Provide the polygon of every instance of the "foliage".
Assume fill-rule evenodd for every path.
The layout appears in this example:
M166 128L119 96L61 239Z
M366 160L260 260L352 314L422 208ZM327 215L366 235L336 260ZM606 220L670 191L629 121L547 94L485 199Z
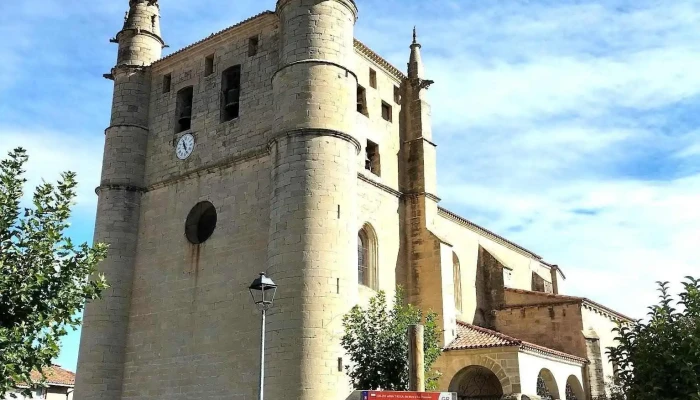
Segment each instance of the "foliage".
M346 366L346 371L351 380L353 387L358 390L394 390L399 391L408 390L409 381L408 364L408 350L407 329L409 325L422 323L424 327L424 361L426 381L425 385L427 390L437 389L438 372L430 369L441 353L438 337L439 333L436 321L437 315L432 312L427 313L423 319L423 312L411 304L403 304L403 292L400 287L395 294L393 307L388 308L385 292L380 292L371 299L366 309L356 306L343 318L344 334L340 342L350 356L352 366Z
M0 161L0 399L19 382L32 386L42 383L32 381L30 374L32 370L42 372L59 353L59 339L67 333L67 327L77 327L81 319L76 316L82 309L86 300L96 299L107 286L102 275L90 280L89 276L95 272L96 264L106 256L106 246L99 244L91 247L86 244L75 246L65 234L76 187L75 174L70 172L64 173L56 184L43 183L35 189L31 208L20 208L25 183L23 166L28 159L25 149L18 148L8 154L10 158ZM28 388L24 394L31 395Z
M615 330L618 336L619 345L608 349L611 361L618 366L618 383L627 400L665 400L688 399L700 400L700 280L688 277L683 284L684 288L677 303L679 310L672 305L674 301L668 293L668 282L660 283L660 304L650 307L649 322L638 321L628 326L622 325Z

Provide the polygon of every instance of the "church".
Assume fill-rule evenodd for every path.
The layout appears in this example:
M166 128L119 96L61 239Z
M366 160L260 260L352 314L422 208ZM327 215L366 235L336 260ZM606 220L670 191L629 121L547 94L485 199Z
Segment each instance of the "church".
M260 316L248 293L248 285L263 270L280 286L266 322L265 397L274 400L345 400L352 391L344 371L349 359L340 345L343 315L381 290L391 296L399 286L404 287L405 301L438 314L443 352L434 367L441 373L440 390L456 392L460 400L512 398L586 400L602 398L615 371L604 350L615 343L612 328L631 319L592 300L560 294L563 270L537 254L442 207L436 183L436 148L427 93L433 83L423 65L419 37L406 35L408 69L398 69L353 36L361 0L278 0L274 11L265 11L164 57L159 0L130 0L122 28L111 41L118 46L117 63L105 77L114 83L113 103L105 143L94 240L109 244L109 255L99 266L111 287L85 310L75 389L75 400L227 399L250 400L258 396Z

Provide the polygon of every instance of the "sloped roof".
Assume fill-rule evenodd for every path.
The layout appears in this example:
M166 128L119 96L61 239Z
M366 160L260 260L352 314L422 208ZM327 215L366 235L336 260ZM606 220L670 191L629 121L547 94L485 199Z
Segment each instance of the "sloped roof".
M153 62L152 67L172 57L207 41L218 37L246 24L268 16L274 16L276 12L267 10L260 13L221 30L175 51ZM354 38L354 48L359 52L382 67L398 79L401 80L407 78L404 73L363 43Z
M517 347L524 350L528 350L545 355L553 356L581 363L588 363L587 359L576 356L515 338L492 330L458 321L457 324L457 337L447 346L442 350L446 351L463 350L505 347Z
M219 36L237 28L243 25L258 19L267 16L274 15L276 14L272 11L267 10L248 18L224 29L214 33L207 37L199 40L175 51L155 61L151 65L153 66L165 60L170 58L206 41Z
M488 238L509 248L534 259L541 261L542 257L535 253L503 237L456 214L442 207L438 207L438 215L448 218L471 230L483 235Z
M47 384L52 385L73 387L75 384L75 373L65 369L56 364L43 369ZM31 372L31 381L38 382L42 380L41 374L35 370ZM22 383L17 386L23 387L27 387L27 383Z
M457 336L449 345L445 347L444 351L453 350L474 349L500 347L519 346L522 342L519 340L495 331L457 321Z
M561 302L581 302L589 306L608 313L616 317L630 322L635 321L631 317L627 316L601 304L584 297L570 296L566 295L546 293L526 290L521 289L505 288L506 291L523 294L538 296L556 300L561 300ZM506 308L516 308L520 305L507 305ZM548 304L557 304L551 302Z

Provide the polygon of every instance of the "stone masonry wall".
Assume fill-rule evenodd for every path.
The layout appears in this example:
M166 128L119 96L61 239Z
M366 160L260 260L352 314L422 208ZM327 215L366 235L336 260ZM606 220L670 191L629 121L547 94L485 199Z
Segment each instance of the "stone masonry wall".
M585 358L587 354L582 331L582 325L581 306L577 301L566 304L536 305L513 308L505 308L495 312L495 329L507 335L536 344L577 356Z
M152 185L173 179L181 179L206 167L214 167L238 157L245 157L265 150L272 133L274 114L272 87L270 78L277 68L278 32L275 28L277 17L273 15L264 15L253 20L242 24L192 49L174 55L154 64L152 81L149 152L146 174L147 185ZM177 91L188 86L193 86L192 130L188 131L196 137L196 149L187 160L182 161L173 156L176 142L185 132L175 134ZM241 67L240 117L231 121L221 122L221 96L222 72L235 64ZM248 39L257 35L259 39L258 53L253 56L248 56ZM205 77L205 59L208 55L214 57L214 72ZM162 93L165 74L170 74L172 85L169 93Z
M132 296L125 369L124 399L208 399L225 398L242 399L255 397L259 354L260 314L252 303L247 287L258 272L265 269L268 231L270 178L268 156L238 163L217 172L170 184L144 193ZM204 200L210 201L217 210L217 224L211 239L199 245L190 244L184 236L185 219L193 205ZM273 307L272 314L280 311Z

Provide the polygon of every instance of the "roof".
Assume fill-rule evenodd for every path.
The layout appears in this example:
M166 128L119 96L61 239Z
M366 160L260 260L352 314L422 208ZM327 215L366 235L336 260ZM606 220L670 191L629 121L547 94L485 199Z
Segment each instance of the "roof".
M408 78L405 74L367 46L363 43L356 39L354 41L354 46L356 50L387 70L389 72L393 74L397 79L402 80Z
M65 369L57 365L51 365L53 366L43 368L44 375L46 376L46 382L48 385L73 387L75 384L75 373ZM33 370L30 375L33 382L38 382L42 380L42 376L37 370ZM26 383L17 385L21 387L27 387Z
M522 342L519 340L495 331L458 321L457 324L457 336L449 345L444 348L445 351L453 350L476 349L499 347L519 346Z
M207 37L197 41L178 50L155 61L152 65L156 65L163 61L168 59L187 50L216 37L229 32L243 25L265 17L275 15L275 12L267 10L226 28ZM354 38L354 46L356 50L385 69L399 80L405 79L406 75L400 70L394 66L385 59L358 40Z
M276 14L272 11L267 10L260 13L231 26L228 27L218 32L214 33L209 36L177 50L170 54L163 57L156 61L151 64L152 66L172 57L206 41L213 38L226 33L239 27L243 25L263 17Z
M542 257L531 251L497 234L466 219L444 208L440 207L438 209L438 214L453 220L468 228L510 248L520 252L541 261Z
M517 347L522 350L527 350L546 355L553 356L580 363L588 363L587 359L576 356L532 343L520 340L493 330L457 321L457 337L447 346L442 350L447 351L477 349L504 347Z
M600 309L600 310L611 314L618 318L631 322L635 321L631 317L627 316L601 304L584 297L570 296L566 295L546 293L512 288L505 288L506 291L543 297L555 300L559 300L563 303L576 302L580 302L591 307ZM535 305L533 303L528 305L507 305L506 308L516 308L522 306L522 307ZM556 304L560 302L550 302L544 304Z

